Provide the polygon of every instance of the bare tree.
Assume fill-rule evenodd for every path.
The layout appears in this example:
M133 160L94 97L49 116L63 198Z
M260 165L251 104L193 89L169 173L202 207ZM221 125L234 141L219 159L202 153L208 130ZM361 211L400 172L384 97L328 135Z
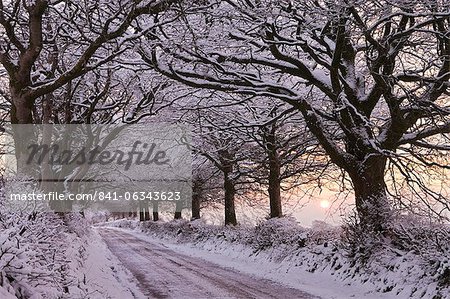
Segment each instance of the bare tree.
M244 161L248 161L248 146L247 142L238 136L235 131L227 129L232 120L215 108L213 103L208 103L209 109L200 109L197 105L191 113L187 112L183 120L192 124L194 129L193 134L193 149L196 156L202 157L208 160L220 174L222 180L222 184L225 219L225 225L236 225L237 221L235 207L235 200L237 193L237 185L245 183L243 180L243 170L240 164ZM197 175L197 184L204 180L210 180L212 176L206 176L206 178L199 179L199 175ZM225 99L219 96L215 96L216 99L225 103ZM238 108L230 104L229 109L233 111ZM202 187L198 186L197 190L192 190L199 192Z
M202 143L198 149L202 155L212 162L221 172L223 179L224 202L225 214L225 225L236 225L237 221L235 207L236 188L237 182L241 174L238 172L238 162L244 159L238 154L240 145L232 135L222 131L207 130L210 131L205 133L203 138L205 142ZM208 143L208 147L204 146Z
M241 101L230 109L221 113L223 119L227 119L227 125L220 127L220 129L234 134L241 144L246 144L249 152L246 163L246 168L241 167L240 172L244 178L240 186L240 190L248 189L248 193L258 192L266 188L269 201L270 212L269 217L283 217L282 202L283 193L298 187L302 184L307 184L314 181L314 173L327 166L327 160L322 152L318 150L318 144L310 133L306 130L303 118L297 110L280 101L268 98L262 99L246 99L241 97ZM304 179L309 176L306 182ZM222 98L226 98L225 94Z
M193 162L194 162L193 174L192 183L192 206L191 208L192 212L192 216L191 220L201 219L201 209L206 206L212 202L217 201L217 194L221 191L222 187L220 181L219 170L207 159L200 154L197 154L194 158Z
M302 116L297 110L282 102L271 99L260 99L253 101L247 101L239 116L234 118L236 124L233 128L241 138L248 138L247 142L256 144L249 158L254 165L250 171L245 172L245 176L249 178L248 182L253 182L262 187L267 188L270 207L270 218L282 217L282 198L283 192L287 192L305 184L309 184L313 181L319 170L323 171L328 165L326 157L318 148L317 142L307 130Z
M167 76L191 86L258 96L268 96L282 100L301 112L309 129L335 164L346 171L350 177L354 188L357 210L362 226L370 230L382 231L388 227L392 213L385 180L386 164L388 160L402 158L398 151L402 148L422 148L446 151L450 149L444 142L449 139L450 126L448 100L448 87L450 76L450 4L445 1L428 1L406 0L394 2L388 1L238 1L229 0L221 2L203 14L186 20L176 28L179 32L182 25L191 35L183 40L186 44L177 43L177 33L171 28L163 26L158 47L150 46L142 47L141 55L146 62ZM285 76L280 80L279 73Z
M54 99L50 94L77 78L110 62L128 50L131 46L130 41L136 39L158 25L157 15L164 13L177 0L143 1L90 1L86 2L41 0L31 1L14 0L16 1L0 1L0 23L1 27L0 52L0 62L6 71L9 78L10 115L12 124L34 124L33 113L37 99L44 96L43 103L50 108ZM14 134L16 145L26 138L24 130L15 130ZM141 27L142 18L146 19L146 28ZM177 18L175 13L165 19ZM21 156L20 150L16 150L16 156Z

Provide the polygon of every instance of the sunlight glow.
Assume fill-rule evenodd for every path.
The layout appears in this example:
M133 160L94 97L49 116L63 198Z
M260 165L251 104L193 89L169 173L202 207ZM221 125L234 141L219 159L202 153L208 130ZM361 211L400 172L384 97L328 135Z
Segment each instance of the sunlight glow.
M331 205L330 201L326 200L321 200L320 203L320 207L324 209L328 209Z

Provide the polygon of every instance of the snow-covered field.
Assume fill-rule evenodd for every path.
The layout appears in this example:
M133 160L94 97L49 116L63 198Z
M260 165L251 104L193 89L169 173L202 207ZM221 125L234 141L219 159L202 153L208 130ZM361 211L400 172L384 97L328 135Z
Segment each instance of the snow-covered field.
M358 238L362 238L336 227L331 227L323 223L317 223L310 229L300 227L294 220L285 218L266 221L255 227L228 227L207 225L199 221L146 222L142 223L130 220L121 220L103 224L133 231L134 235L144 239L149 237L152 242L157 241L178 252L207 260L225 267L230 267L242 272L273 280L324 298L449 298L449 276L450 240L448 227L413 226L406 230L401 222L392 233L392 237L375 240L361 239L359 245L351 245Z

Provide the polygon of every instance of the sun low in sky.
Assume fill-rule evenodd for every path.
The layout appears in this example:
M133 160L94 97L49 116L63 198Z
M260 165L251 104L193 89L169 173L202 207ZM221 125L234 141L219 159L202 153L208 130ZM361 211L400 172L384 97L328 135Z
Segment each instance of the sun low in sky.
M326 209L330 208L331 204L329 200L324 199L322 200L321 200L319 205L320 205L321 208Z

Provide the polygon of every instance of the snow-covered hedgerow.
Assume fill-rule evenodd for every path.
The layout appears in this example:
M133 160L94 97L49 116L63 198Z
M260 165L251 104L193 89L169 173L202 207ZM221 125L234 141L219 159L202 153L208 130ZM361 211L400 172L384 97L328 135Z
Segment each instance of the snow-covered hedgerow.
M167 222L139 222L128 220L119 220L105 225L131 229L137 229L155 237L183 243L189 243L200 248L220 252L238 251L257 259L258 257L293 267L299 267L310 272L322 272L333 273L334 277L347 283L357 281L378 292L387 292L413 298L450 298L450 234L448 226L425 224L416 219L398 219L388 234L381 236L370 236L366 233L358 230L357 226L333 227L319 221L311 228L304 228L298 225L294 219L288 218L266 220L255 227L228 227L207 225L199 220L191 222L182 220Z
M346 250L348 260L353 261L358 268L351 268L348 273L353 277L358 276L367 281L375 283L378 291L400 293L416 298L450 298L450 226L441 224L431 224L419 218L398 217L392 224L388 232L381 236L373 236L355 226L346 226L342 244Z
M77 271L84 260L83 254L86 235L88 231L88 226L77 213L67 214L63 217L57 215L40 203L30 202L11 207L4 196L3 183L0 189L0 286L3 291L15 298L74 298L72 292L80 293L80 281ZM8 188L13 188L18 192L38 192L25 182L19 180L8 185Z

